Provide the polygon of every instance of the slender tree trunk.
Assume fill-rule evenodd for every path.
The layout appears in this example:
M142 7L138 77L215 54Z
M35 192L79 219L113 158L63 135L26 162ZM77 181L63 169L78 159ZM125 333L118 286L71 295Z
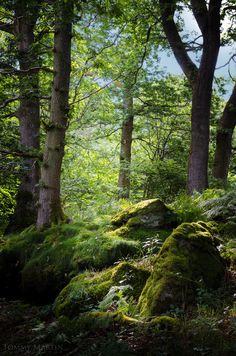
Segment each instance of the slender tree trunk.
M120 147L120 166L118 182L118 196L121 200L121 198L128 199L130 195L130 174L131 154L132 142L133 122L134 118L133 109L133 101L132 90L125 86L124 93L123 105L124 109L124 120L122 126L121 138Z
M213 166L213 176L216 178L221 180L224 186L227 186L227 179L230 162L232 147L232 139L233 133L236 123L236 85L235 85L232 93L226 105L222 116L219 122L216 137L216 148Z
M53 223L57 223L63 220L63 214L60 197L60 183L62 159L64 155L65 135L68 123L68 103L71 65L71 48L72 26L72 16L73 8L72 1L61 1L56 4L57 8L56 13L54 35L54 78L52 91L50 121L47 128L47 134L44 152L43 162L41 172L41 177L39 203L37 222L38 229L48 227Z
M19 75L20 95L20 105L17 111L17 115L19 119L20 139L20 144L24 150L39 150L40 115L39 88L38 73L33 74ZM24 158L23 163L24 171L16 199L16 205L14 213L6 230L7 233L23 229L32 224L36 223L37 212L36 203L38 199L39 167L37 160L33 158ZM37 53L33 52L34 36L34 29L38 13L38 7L28 4L24 1L20 0L16 2L15 8L14 29L15 40L17 47L17 54L20 70L27 70L38 65Z

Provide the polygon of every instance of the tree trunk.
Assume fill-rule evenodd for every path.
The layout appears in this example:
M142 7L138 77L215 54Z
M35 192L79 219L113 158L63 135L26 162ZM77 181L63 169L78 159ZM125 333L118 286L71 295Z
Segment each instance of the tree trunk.
M221 180L224 186L227 186L227 179L230 162L232 147L232 139L233 133L236 123L236 85L235 85L232 93L226 105L222 116L219 122L216 137L216 148L213 166L213 176L216 178Z
M197 76L193 88L191 119L191 148L189 160L187 189L190 194L194 192L195 190L200 192L208 187L208 167L209 145L210 110L211 105L212 89L215 68L218 56L220 45L220 11L221 1L210 1L208 13L204 23L200 23L203 35L203 52Z
M186 49L186 45L182 40L179 34L178 29L174 20L174 16L176 9L176 1L160 0L161 17L164 30L170 45L178 62L193 88L191 119L191 147L189 160L188 173L187 189L190 194L195 190L201 191L208 187L208 161L209 139L209 124L212 88L213 78L220 45L220 16L221 0L212 0L208 1L202 0L191 0L192 11L200 29L203 37L203 50L199 69L198 69L189 56Z
M130 88L126 87L124 90L124 97L123 101L124 113L124 120L122 126L121 138L120 147L120 166L118 182L118 195L119 199L128 199L130 195L130 175L131 153L132 140L133 124L134 117L133 110L133 97Z
M56 5L57 7L55 19L54 38L54 77L51 100L51 105L50 120L48 124L41 175L39 203L37 222L37 229L48 227L53 223L57 223L63 220L63 214L60 197L60 183L62 159L64 154L65 134L68 123L68 103L71 65L71 54L72 18L73 8L72 1L59 1Z
M209 141L209 127L210 109L213 77L214 71L210 70L207 68L202 68L199 72L199 76L193 90L191 117L191 144L189 160L187 189L189 193L193 193L195 191L202 191L208 187L208 163Z
M20 144L25 152L32 150L39 151L40 145L39 139L40 125L39 81L38 80L38 73L33 74L25 74L19 76L20 95L20 105L17 111L17 115L19 119L20 128ZM10 221L5 233L21 230L30 225L36 223L37 213L36 203L38 199L39 167L37 160L33 158L24 158L23 163L24 171L16 199L16 205L14 213ZM14 34L17 47L17 56L20 70L27 70L33 67L38 67L38 62L37 53L33 52L34 36L34 29L38 14L38 7L29 5L24 1L19 0L15 5L14 28Z

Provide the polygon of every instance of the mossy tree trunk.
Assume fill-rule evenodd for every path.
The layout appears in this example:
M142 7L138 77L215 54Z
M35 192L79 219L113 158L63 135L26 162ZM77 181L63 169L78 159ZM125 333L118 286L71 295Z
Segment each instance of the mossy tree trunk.
M27 2L23 0L18 0L15 4L14 23L12 27L12 33L14 36L17 49L17 58L19 65L19 81L20 105L17 111L17 117L19 118L20 142L21 148L25 153L23 160L24 171L16 199L16 205L14 213L11 218L8 226L6 232L21 230L30 225L36 223L37 213L36 203L38 199L39 167L37 159L33 158L30 154L32 151L36 157L40 147L40 140L39 136L40 130L40 113L39 90L39 85L38 72L31 73L31 69L39 66L37 52L34 47L34 29L38 17L39 3L33 2Z
M175 56L184 73L193 87L191 119L191 148L189 160L187 189L190 194L195 190L201 191L208 187L208 162L209 140L209 124L212 88L213 78L220 45L220 18L221 0L209 0L208 5L206 0L191 0L192 11L201 32L203 39L202 54L199 69L194 63L189 56L185 44L181 38L176 24L174 19L176 8L176 1L171 2L166 0L160 0L161 18L164 31Z
M118 182L118 196L121 200L123 198L128 199L130 195L130 174L131 154L132 144L133 122L134 118L133 107L133 100L132 89L127 85L125 85L124 90L123 108L124 112L124 119L122 125L121 137L120 146L120 166Z
M39 203L37 222L38 230L49 226L53 223L57 223L63 220L63 214L60 196L60 183L62 159L64 155L65 135L68 123L68 114L69 108L68 104L71 63L71 47L72 27L73 1L63 1L61 0L55 3L54 53L54 62L53 66L54 72L54 78L52 90L50 119L47 126L47 134L44 152L43 161L41 172Z
M213 176L218 179L222 181L223 186L227 187L227 180L230 161L232 149L232 139L233 133L236 123L236 84L233 89L232 93L226 105L222 116L219 122L216 137L216 148L213 167Z

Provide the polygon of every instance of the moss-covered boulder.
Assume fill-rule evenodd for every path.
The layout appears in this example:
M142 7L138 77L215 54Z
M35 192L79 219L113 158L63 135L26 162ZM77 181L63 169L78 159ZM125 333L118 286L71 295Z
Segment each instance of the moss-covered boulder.
M111 222L115 226L119 227L123 225L126 225L130 227L139 227L141 226L147 228L160 228L171 227L176 226L177 222L177 217L175 213L169 208L159 199L152 199L148 200L142 201L125 209L119 213L114 216Z
M132 297L137 301L148 278L151 272L143 268L127 262L122 262L116 266L105 270L101 272L90 272L88 271L80 274L72 279L70 283L64 288L56 299L54 309L56 316L63 315L72 317L95 308L99 310L99 304L112 288L117 287L117 291L122 291L122 296ZM106 304L108 305L115 301L111 298L115 297L116 290L113 288L114 294Z
M148 317L158 315L174 308L185 308L190 304L194 303L197 288L202 287L212 289L218 288L220 285L224 276L225 268L223 261L216 247L217 243L215 236L216 231L213 225L209 223L197 222L199 223L185 223L176 228L171 235L167 238L158 255L154 269L145 286L140 297L139 302L140 311L143 316Z
M10 235L3 237L0 243L0 272L1 292L2 296L9 294L14 295L19 288L21 293L26 298L38 302L49 302L53 301L62 288L69 282L69 280L79 272L89 268L101 269L112 265L122 258L129 256L134 256L140 252L140 242L129 240L117 235L111 235L105 231L103 227L95 229L93 224L90 230L90 225L85 223L79 223L77 224L61 225L53 227L42 232L37 232L32 228L16 235Z

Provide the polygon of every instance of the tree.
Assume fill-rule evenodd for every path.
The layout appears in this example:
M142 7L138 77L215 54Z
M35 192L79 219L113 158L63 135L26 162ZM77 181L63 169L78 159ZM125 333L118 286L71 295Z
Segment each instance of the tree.
M13 23L5 22L1 22L0 26L0 30L5 31L14 36L16 59L19 69L8 67L7 73L17 74L19 81L19 98L20 105L15 114L19 118L20 141L20 146L24 154L22 153L24 170L16 199L16 206L6 231L11 232L16 230L20 230L36 222L37 211L36 204L38 197L39 167L37 160L37 154L39 150L40 113L39 96L39 88L38 70L34 70L39 67L37 50L35 52L35 40L34 31L39 12L40 2L31 1L17 0L13 5L14 16Z
M232 149L232 138L234 129L236 125L236 84L233 89L232 93L226 105L220 120L219 123L216 136L216 147L213 166L213 176L218 179L222 180L224 186L228 185L227 184L227 179Z
M204 0L197 1L193 0L190 3L193 14L197 22L203 38L202 53L199 69L189 57L185 44L181 38L174 17L177 7L177 2L173 0L172 1L160 0L161 19L164 31L175 56L182 69L192 86L192 100L191 123L191 144L189 160L187 189L190 194L195 190L201 191L208 187L208 162L209 140L209 123L213 80L216 63L220 46L220 20L221 0L211 0L208 2Z
M213 168L213 176L221 181L226 188L227 184L227 179L229 168L231 156L232 146L232 139L234 130L236 123L236 86L235 83L230 97L226 105L222 115L219 121L216 137L216 147ZM222 14L222 19L227 18L228 23L228 27L226 31L225 35L222 42L228 45L235 43L236 34L235 29L235 18L236 12L235 1L230 0L226 3L223 9ZM230 65L231 60L235 61L235 55L232 55L227 64ZM228 68L229 72L230 74L230 68ZM233 79L232 75L229 76Z
M128 199L130 194L130 170L131 156L132 140L133 124L134 118L133 99L132 86L131 88L126 84L123 93L124 96L123 101L124 119L122 125L121 133L120 152L120 166L118 182L118 190L119 188L118 194L119 198L124 198Z
M73 1L67 1L59 0L55 5L54 50L54 59L53 66L54 76L51 99L50 121L47 124L47 133L42 166L39 199L39 204L37 222L37 226L39 229L50 226L53 223L58 223L64 219L61 203L60 190L60 181L62 160L64 155L65 135L68 123L68 119L69 103L68 105L71 64L71 49L72 27Z

